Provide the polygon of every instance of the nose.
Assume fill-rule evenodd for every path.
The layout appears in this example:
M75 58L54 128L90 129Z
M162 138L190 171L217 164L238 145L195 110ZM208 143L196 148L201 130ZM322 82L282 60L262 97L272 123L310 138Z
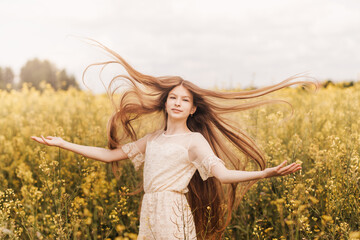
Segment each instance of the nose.
M180 100L179 98L178 98L175 103L176 106L180 106L181 101Z

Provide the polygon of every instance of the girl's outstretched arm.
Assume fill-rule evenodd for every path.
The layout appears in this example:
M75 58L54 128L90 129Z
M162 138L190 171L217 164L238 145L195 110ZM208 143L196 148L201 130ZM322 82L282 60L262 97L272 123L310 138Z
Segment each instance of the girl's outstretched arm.
M285 165L287 161L285 161L278 166L270 168L267 168L262 171L250 171L228 170L225 166L221 164L217 164L212 167L211 171L213 175L223 183L232 183L248 181L279 176L284 176L295 172L301 169L301 165L296 163L291 164L286 166Z
M44 136L38 137L32 136L31 138L36 141L43 144L50 146L56 146L82 155L85 157L107 163L123 160L128 158L128 157L121 148L113 149L113 150L97 147L90 146L80 145L65 141L60 137L55 137L49 136L45 138Z

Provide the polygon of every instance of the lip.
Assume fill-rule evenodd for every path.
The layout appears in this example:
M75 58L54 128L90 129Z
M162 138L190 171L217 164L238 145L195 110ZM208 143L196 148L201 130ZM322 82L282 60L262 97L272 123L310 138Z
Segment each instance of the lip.
M181 110L177 109L170 109L174 112L178 112L176 113L183 112Z

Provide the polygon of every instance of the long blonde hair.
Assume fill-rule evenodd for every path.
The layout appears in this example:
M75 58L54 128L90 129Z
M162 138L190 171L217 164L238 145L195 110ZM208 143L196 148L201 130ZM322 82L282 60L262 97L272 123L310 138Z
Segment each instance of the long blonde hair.
M133 126L134 121L148 114L157 113L163 116L165 125L161 128L166 129L167 114L165 110L165 103L169 92L175 87L181 85L190 91L193 96L193 104L198 108L193 115L187 119L187 127L194 132L200 132L207 140L216 155L226 163L229 168L244 170L247 163L240 162L235 152L231 150L224 140L228 141L239 150L256 163L261 170L265 169L266 164L264 155L254 140L232 122L225 118L224 114L247 110L261 105L280 102L290 104L282 100L262 100L254 102L228 104L234 100L255 98L295 84L314 85L317 91L319 83L310 81L291 81L305 76L295 75L275 85L252 90L237 92L223 92L204 89L178 76L164 76L156 77L140 73L133 68L118 54L97 41L92 40L116 60L91 64L84 70L83 77L88 68L96 65L105 66L115 63L122 65L129 75L118 75L113 78L108 88L108 93L115 106L115 110L109 121L108 128L108 145L110 149L117 148L123 141L129 137L133 140L137 140L137 134ZM252 181L244 185L240 194L240 198L235 204L235 199L238 183L229 184L225 192L218 179L210 178L203 182L197 170L189 183L189 191L186 196L193 212L196 230L199 237L209 239L219 239L225 230L226 226L230 223L232 210L240 201L246 192L256 181ZM129 83L129 89L122 94L119 103L115 103L113 96L116 90L110 90L113 83L120 79ZM112 167L115 176L117 177L118 162L113 162ZM227 100L226 106L222 100Z

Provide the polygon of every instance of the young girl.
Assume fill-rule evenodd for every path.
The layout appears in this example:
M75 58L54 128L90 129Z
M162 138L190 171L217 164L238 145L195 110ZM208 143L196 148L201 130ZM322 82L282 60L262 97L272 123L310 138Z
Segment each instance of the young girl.
M202 89L192 83L177 76L154 77L140 73L133 68L118 54L97 42L104 49L115 57L115 61L93 64L87 67L84 72L93 65L119 63L125 68L129 75L120 75L115 78L121 78L130 84L129 89L122 94L119 105L108 123L108 135L109 149L80 145L68 142L59 137L31 137L37 142L51 146L56 146L82 155L89 158L112 164L115 176L117 176L118 162L130 158L137 171L143 163L143 187L145 193L143 197L140 216L140 226L138 239L220 239L231 218L231 212L234 206L237 182L248 182L246 189L260 179L291 174L301 169L301 165L294 163L286 166L286 161L275 167L265 168L264 156L257 146L255 142L225 116L225 114L249 109L260 105L276 101L272 100L249 103L240 103L231 100L254 98L294 84L317 84L307 81L299 81L290 83L296 76L272 86L249 91L235 92L221 92ZM157 130L138 139L132 124L141 117L152 113L158 114L163 120L162 124ZM239 161L237 155L227 142L257 163L262 171L244 171L246 164ZM222 184L228 184L230 190L224 195ZM130 137L132 141L123 145L124 140ZM237 170L229 170L227 166Z

